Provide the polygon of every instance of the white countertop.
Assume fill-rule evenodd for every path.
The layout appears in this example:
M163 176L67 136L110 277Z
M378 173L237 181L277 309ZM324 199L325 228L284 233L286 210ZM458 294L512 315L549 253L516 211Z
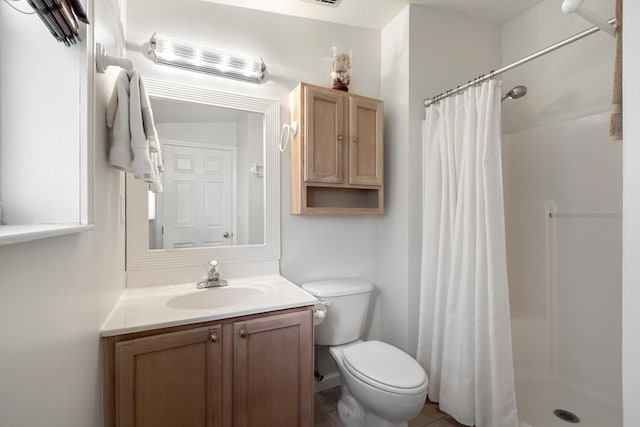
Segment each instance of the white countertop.
M255 276L229 280L229 286L219 288L197 289L194 283L126 290L102 328L101 333L103 337L141 331L215 320L284 309L312 305L318 302L316 298L278 274L269 276ZM255 294L237 303L213 308L179 308L194 302L198 305L207 305L207 301L212 301L214 306L224 298L224 289L240 287L256 289ZM218 289L223 291L217 294Z

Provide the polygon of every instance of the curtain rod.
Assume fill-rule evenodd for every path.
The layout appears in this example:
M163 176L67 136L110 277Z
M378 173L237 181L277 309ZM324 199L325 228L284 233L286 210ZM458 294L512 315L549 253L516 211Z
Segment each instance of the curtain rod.
M567 45L582 39L601 30L596 26L561 41L537 52L512 63L497 70L489 72L489 73L476 78L470 81L465 84L449 90L432 98L426 98L424 101L424 106L427 107L437 102L476 84L493 78L498 75L545 55ZM615 24L615 18L608 20L608 24Z

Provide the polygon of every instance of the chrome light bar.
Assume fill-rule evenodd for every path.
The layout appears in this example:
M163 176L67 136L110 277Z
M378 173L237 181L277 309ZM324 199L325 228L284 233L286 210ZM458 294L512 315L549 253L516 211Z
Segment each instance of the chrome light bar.
M150 56L153 62L157 63L234 79L258 83L265 78L266 66L262 58L248 56L180 40L154 33L150 40Z

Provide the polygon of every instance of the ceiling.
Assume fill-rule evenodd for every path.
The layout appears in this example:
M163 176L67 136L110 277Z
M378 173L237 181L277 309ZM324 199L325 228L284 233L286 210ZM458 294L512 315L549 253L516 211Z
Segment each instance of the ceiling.
M308 1L294 0L201 0L210 2L242 7L288 15L296 16L380 30L409 3L419 5L460 12L482 20L499 24L503 23L544 0L344 0L336 7L331 7Z
M461 12L485 21L501 24L522 13L537 4L544 0L411 0L411 4L436 7Z

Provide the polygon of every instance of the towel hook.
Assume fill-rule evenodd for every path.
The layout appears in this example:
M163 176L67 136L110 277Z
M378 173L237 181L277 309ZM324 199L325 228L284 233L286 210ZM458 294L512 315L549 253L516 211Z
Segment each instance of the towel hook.
M133 64L130 59L124 58L111 56L106 53L104 46L100 43L96 43L96 68L97 72L101 73L105 73L107 68L110 66L117 66L125 69L128 71L133 71Z

